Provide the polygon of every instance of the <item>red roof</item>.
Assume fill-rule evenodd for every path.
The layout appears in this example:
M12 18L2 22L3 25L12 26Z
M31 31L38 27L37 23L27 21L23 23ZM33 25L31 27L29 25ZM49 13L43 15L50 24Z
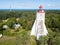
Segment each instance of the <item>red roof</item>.
M39 6L40 9L37 11L40 13L42 13L42 5Z
M41 10L43 8L41 4L39 7Z

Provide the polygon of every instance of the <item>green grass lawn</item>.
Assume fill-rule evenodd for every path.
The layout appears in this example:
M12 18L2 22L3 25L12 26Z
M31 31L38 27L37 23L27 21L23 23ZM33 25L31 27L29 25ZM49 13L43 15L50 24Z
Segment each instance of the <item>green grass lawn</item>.
M36 45L35 37L31 37L30 35L30 31L20 30L21 31L17 32L17 35L11 36L13 35L8 36L10 35L3 35L2 39L1 37L0 40L0 45ZM8 33L7 32L7 34L8 34Z
M0 38L0 45L16 45L16 37L15 37L3 36L4 37Z

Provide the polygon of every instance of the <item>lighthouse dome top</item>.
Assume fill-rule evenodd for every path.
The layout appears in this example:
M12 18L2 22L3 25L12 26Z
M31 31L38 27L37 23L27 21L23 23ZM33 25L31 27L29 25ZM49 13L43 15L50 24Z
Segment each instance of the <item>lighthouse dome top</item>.
M41 13L42 13L45 11L41 9L44 7L41 5L40 4L38 12Z
M41 5L38 7L41 9L44 7Z

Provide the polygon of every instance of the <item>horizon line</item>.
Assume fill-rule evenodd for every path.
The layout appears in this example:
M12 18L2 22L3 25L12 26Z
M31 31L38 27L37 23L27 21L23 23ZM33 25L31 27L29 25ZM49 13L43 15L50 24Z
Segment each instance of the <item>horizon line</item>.
M40 10L38 9L0 9L1 10ZM60 9L42 9L45 10L60 10Z

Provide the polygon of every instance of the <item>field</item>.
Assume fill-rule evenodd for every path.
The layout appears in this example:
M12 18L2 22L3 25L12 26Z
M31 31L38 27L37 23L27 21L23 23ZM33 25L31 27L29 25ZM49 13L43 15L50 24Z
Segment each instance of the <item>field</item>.
M36 17L36 11L38 10L10 10L12 11L8 10L0 10L0 33L4 34L3 35L1 39L0 37L0 45L60 45L60 10L45 10L46 13L45 18L45 22L47 29L49 33L48 36L40 37L40 40L38 41L37 42L36 37L32 36L30 36L30 32L33 24ZM14 24L19 24L22 26L18 28L16 28L14 26ZM5 25L9 26L7 28L3 28L4 24Z

